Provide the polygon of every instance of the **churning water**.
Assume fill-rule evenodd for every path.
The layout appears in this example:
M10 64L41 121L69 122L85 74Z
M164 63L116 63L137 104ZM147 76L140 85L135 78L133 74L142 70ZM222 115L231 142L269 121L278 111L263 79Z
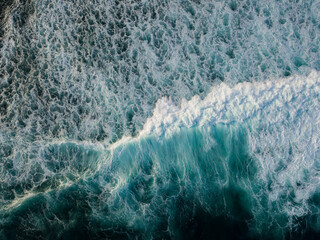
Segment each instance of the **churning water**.
M0 3L0 239L270 239L318 239L320 234L320 0L178 0L174 1L162 0L7 0Z

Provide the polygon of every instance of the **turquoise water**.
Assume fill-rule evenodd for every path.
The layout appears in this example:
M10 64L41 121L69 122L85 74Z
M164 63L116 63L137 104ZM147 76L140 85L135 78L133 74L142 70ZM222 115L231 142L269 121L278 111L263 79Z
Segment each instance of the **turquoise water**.
M320 103L320 1L253 1L76 1L18 0L0 2L0 239L318 239L320 230L320 167Z

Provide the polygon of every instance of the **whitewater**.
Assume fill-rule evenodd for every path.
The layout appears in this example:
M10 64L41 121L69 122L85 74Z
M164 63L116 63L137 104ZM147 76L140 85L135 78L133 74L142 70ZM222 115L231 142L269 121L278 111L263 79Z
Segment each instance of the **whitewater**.
M175 1L105 0L86 1L80 0L7 0L0 2L0 239L8 240L71 239L318 239L320 235L320 6L319 0L277 0L267 1L245 0L208 1L179 0Z

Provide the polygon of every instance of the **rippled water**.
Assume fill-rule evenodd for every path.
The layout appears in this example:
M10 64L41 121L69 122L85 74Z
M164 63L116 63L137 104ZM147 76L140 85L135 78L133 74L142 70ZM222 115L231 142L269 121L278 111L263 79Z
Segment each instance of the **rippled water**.
M9 0L0 2L0 239L9 239L317 239L320 235L320 43L320 4L319 0L225 1L159 1Z

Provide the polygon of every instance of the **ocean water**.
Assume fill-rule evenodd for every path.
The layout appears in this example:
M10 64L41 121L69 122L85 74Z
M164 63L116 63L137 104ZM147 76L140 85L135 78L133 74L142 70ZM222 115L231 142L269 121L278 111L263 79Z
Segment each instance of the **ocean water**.
M0 240L18 239L263 239L320 239L320 0L217 0L213 1L199 0L154 1L134 0L6 0L0 2Z

